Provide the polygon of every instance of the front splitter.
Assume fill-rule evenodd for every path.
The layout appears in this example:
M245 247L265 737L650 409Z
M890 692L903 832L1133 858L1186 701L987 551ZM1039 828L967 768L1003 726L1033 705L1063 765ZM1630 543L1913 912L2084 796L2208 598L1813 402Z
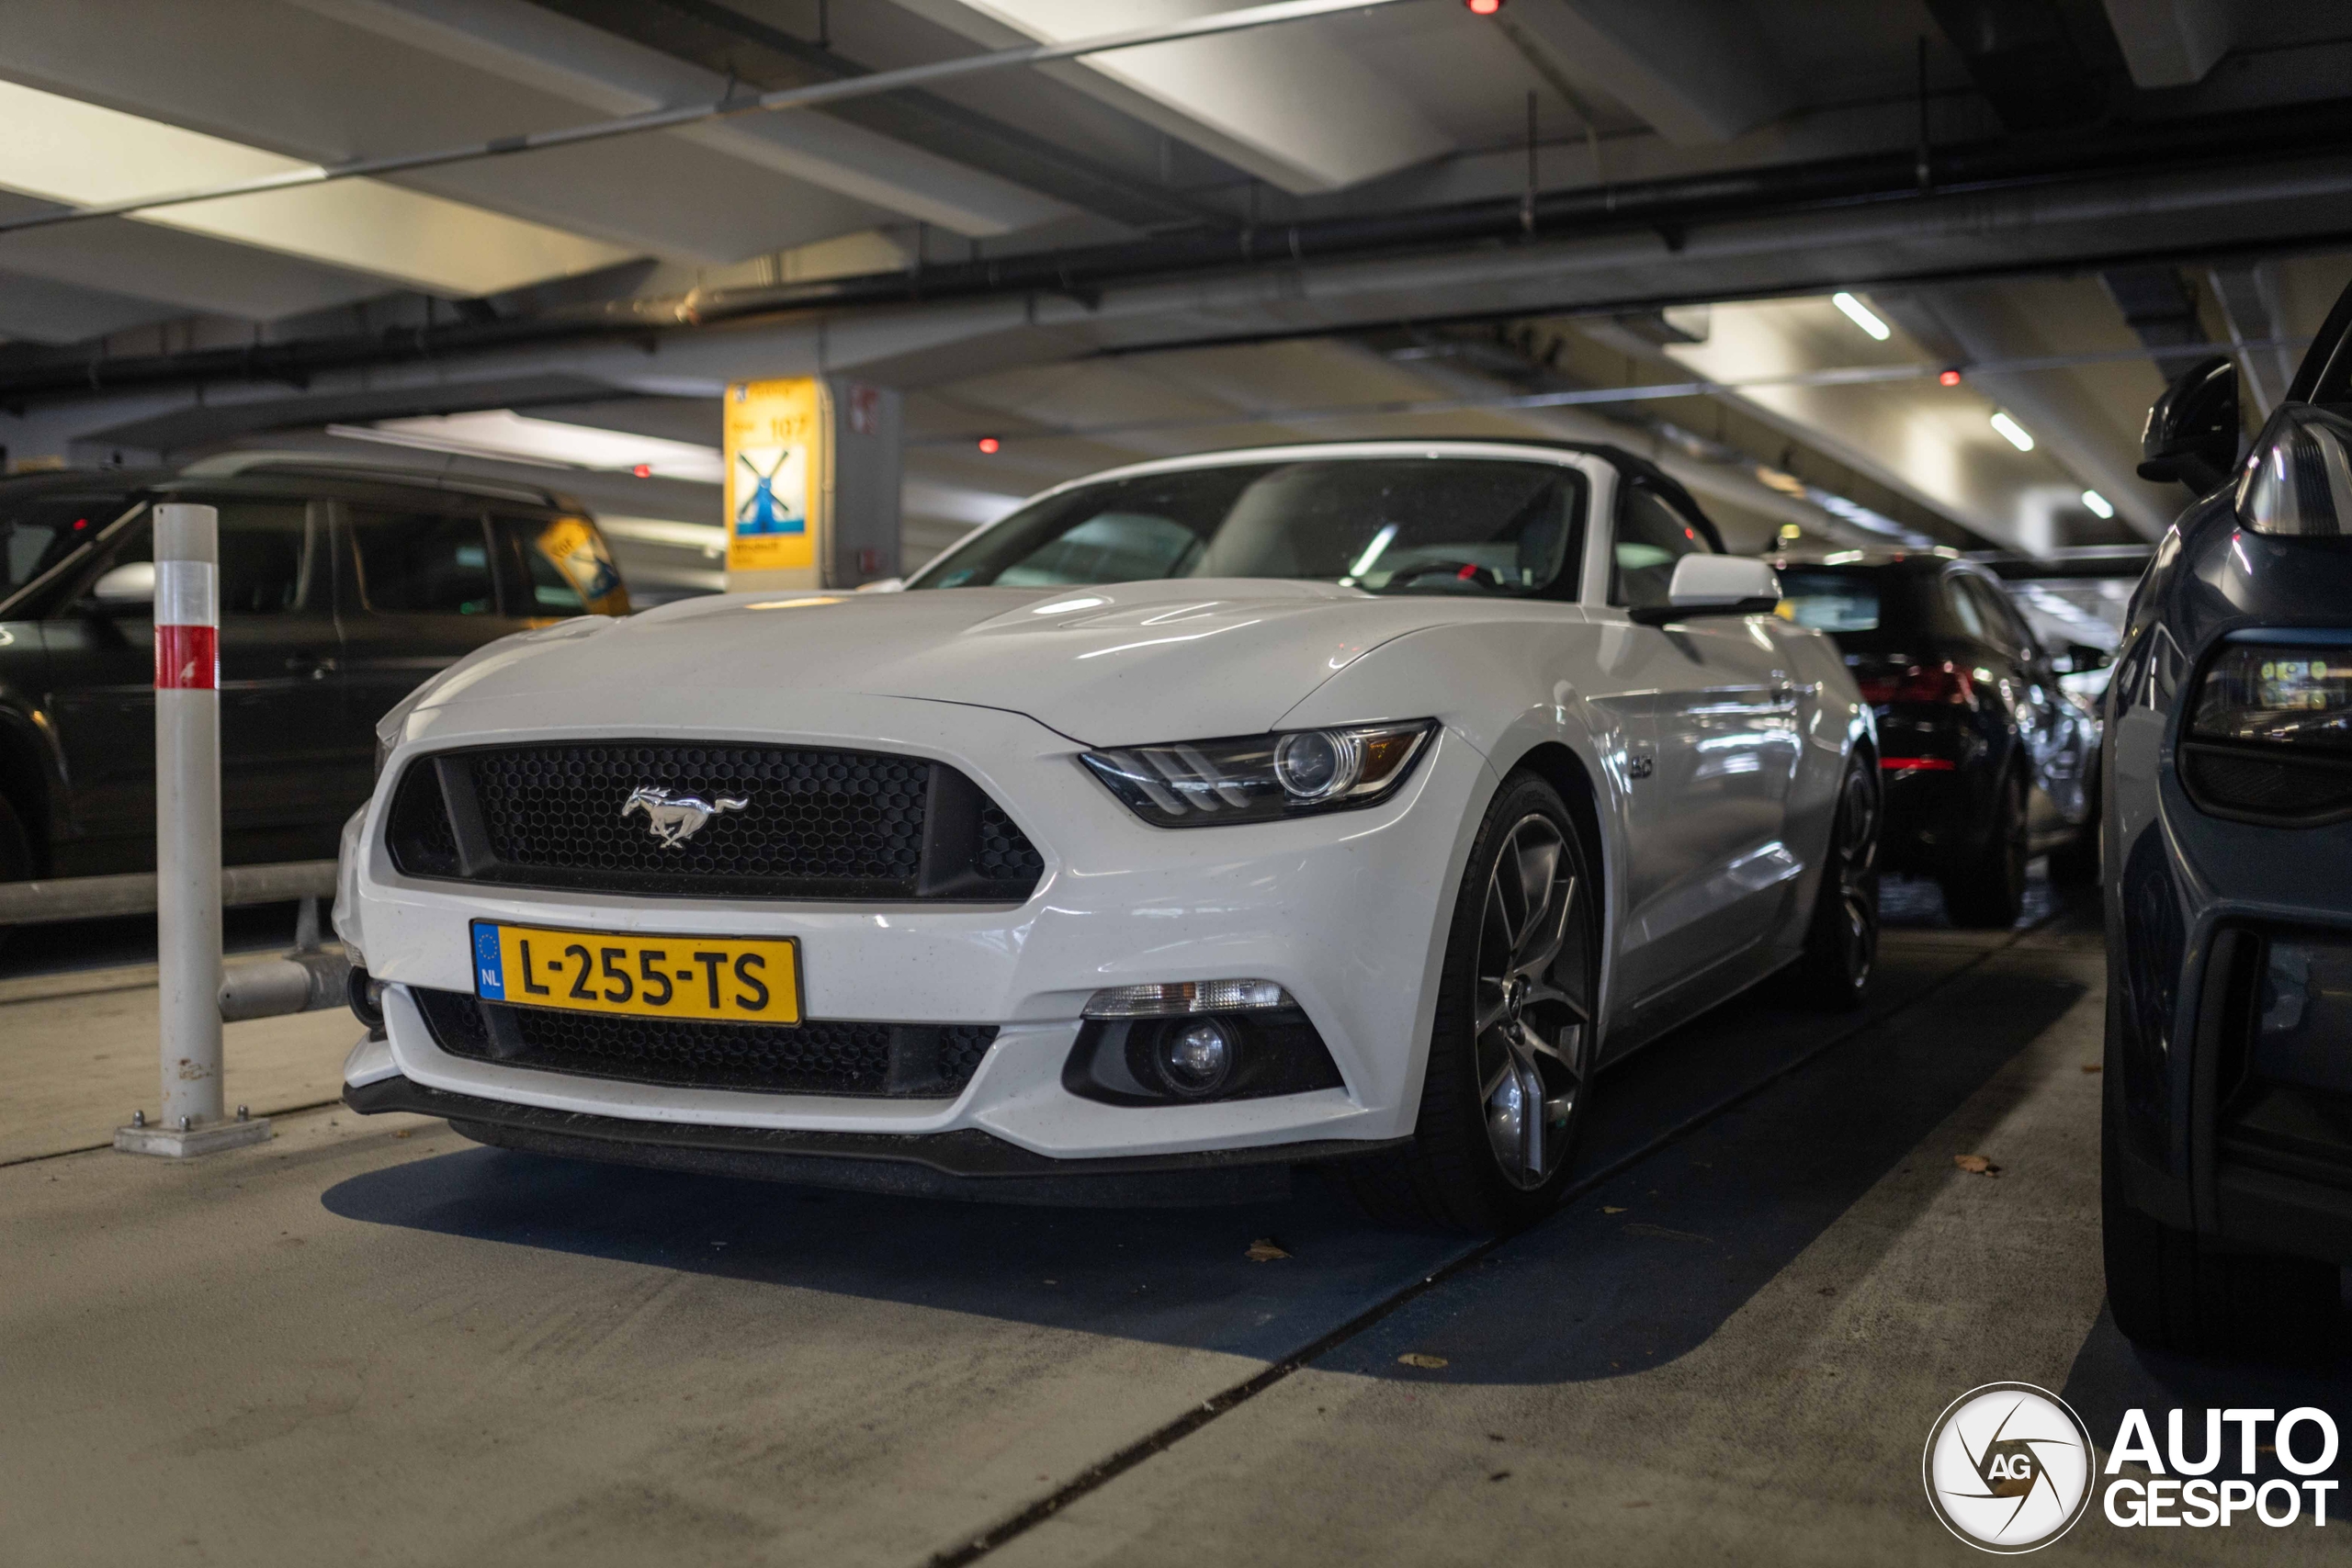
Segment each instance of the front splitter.
M1292 1167L1376 1155L1411 1143L1404 1140L1317 1140L1241 1149L1067 1160L1039 1155L975 1128L927 1134L886 1134L734 1127L619 1118L518 1104L438 1089L398 1075L344 1089L344 1102L360 1114L404 1111L446 1118L459 1134L480 1143L534 1154L903 1196L1070 1207L1183 1207L1253 1203L1287 1196Z

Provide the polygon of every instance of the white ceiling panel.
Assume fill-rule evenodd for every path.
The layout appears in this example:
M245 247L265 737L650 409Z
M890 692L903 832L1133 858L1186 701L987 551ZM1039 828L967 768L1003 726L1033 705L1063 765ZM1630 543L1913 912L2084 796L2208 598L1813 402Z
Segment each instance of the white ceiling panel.
M1123 51L1085 60L1054 73L1168 132L1296 195L1339 189L1442 155L1453 149L1447 138L1415 107L1411 96L1347 51L1343 23L1276 28L1235 36ZM1236 8L1225 0L1125 0L1114 9L1095 0L899 0L902 6L991 46L1012 40L1061 41L1119 28L1166 23Z
M353 180L158 209L131 220L286 254L436 292L475 297L611 265L632 254L613 245L427 194L368 180ZM0 82L0 188L73 207L108 204L230 182L309 173L318 167L294 158L17 84Z

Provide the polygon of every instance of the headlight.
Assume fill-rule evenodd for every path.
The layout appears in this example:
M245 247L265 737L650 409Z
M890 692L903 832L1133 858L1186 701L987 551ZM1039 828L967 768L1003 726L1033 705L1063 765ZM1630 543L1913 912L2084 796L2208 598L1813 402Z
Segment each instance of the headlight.
M2200 807L2220 815L2281 825L2313 825L2352 815L2352 649L2240 642L2227 647L2208 669L2195 694L2182 751L2184 783Z
M1208 826L1267 820L1315 812L1370 806L1385 797L1403 781L1437 727L1434 719L1136 747L1081 754L1083 761L1123 802L1151 824L1166 827Z
M2229 647L2210 668L2199 688L2191 732L2197 739L2249 742L2313 744L2352 751L2352 648L2330 649L2248 643Z

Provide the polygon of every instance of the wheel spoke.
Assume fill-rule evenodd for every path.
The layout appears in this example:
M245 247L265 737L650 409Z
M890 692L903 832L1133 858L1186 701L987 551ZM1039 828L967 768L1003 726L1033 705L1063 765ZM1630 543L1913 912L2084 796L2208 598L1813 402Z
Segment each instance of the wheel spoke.
M1508 996L1503 992L1499 983L1481 979L1479 983L1482 991L1492 986L1495 992L1493 998L1483 1006L1474 1021L1473 1029L1474 1034L1484 1035L1509 1014L1510 1005Z
M1528 938L1512 955L1512 973L1531 980L1547 972L1564 946L1568 924L1575 908L1577 882L1573 876L1562 875L1549 893L1543 921L1531 923Z
M1522 936L1547 912L1552 899L1563 847L1557 838L1550 835L1549 825L1539 818L1522 825L1510 851L1517 874L1519 900L1522 915L1518 932ZM1544 829L1544 837L1537 838L1537 827Z
M1499 875L1490 885L1486 917L1487 925L1486 937L1494 941L1496 950L1507 955L1515 947L1518 936L1518 922L1512 918L1502 879ZM1498 977L1508 970L1499 967L1495 971Z

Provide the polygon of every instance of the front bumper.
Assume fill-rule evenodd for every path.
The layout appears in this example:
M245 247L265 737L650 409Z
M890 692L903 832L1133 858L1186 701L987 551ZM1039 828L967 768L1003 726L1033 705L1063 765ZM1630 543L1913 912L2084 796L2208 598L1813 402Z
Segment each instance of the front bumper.
M2352 858L2340 830L2268 828L2224 820L2198 810L2168 767L2152 776L2127 771L2116 783L2117 840L2109 849L2120 871L2109 889L2110 1127L2120 1142L2118 1173L2132 1206L2216 1242L2352 1264Z
M1044 854L1047 870L1030 898L1013 907L660 898L514 889L402 877L384 852L379 795L346 861L339 928L385 986L386 1038L356 1047L345 1073L352 1095L386 1084L595 1122L607 1144L632 1129L650 1147L671 1145L681 1129L922 1140L971 1132L1045 1160L1098 1162L1330 1143L1372 1148L1410 1134L1442 951L1442 920L1492 777L1482 756L1457 734L1442 732L1397 795L1377 807L1293 821L1174 830L1147 827L1084 773L1072 742L1019 715L897 698L794 699L790 722L758 728L661 723L656 716L600 713L594 733L844 746L931 756L959 767L1011 814ZM450 1055L434 1043L408 988L472 991L469 923L479 919L620 932L798 939L808 1018L998 1025L996 1043L954 1100L823 1097L662 1087L542 1071ZM1230 977L1272 979L1297 998L1332 1055L1345 1087L1261 1099L1149 1106L1112 1105L1071 1094L1060 1082L1089 996L1108 986ZM386 778L426 747L586 739L590 731L440 709L415 716Z

